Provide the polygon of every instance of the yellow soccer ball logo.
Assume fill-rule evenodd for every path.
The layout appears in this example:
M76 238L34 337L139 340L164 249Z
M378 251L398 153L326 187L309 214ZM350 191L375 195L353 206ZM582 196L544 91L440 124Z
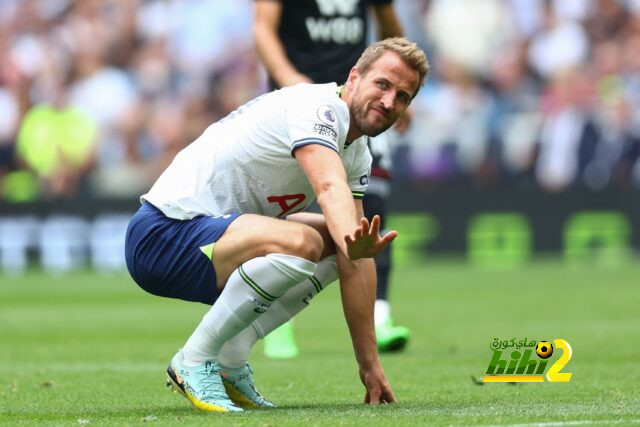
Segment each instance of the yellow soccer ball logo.
M550 342L546 341L542 341L537 344L536 349L536 354L542 359L546 359L550 357L553 353L553 346Z

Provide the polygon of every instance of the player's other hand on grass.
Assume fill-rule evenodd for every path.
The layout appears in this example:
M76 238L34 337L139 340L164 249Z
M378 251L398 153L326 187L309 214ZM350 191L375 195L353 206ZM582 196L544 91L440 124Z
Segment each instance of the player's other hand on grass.
M378 255L397 235L397 231L391 231L380 237L380 217L375 215L370 224L367 219L363 217L360 222L360 226L355 229L350 235L345 236L345 240L347 247L347 254L350 259L354 260L362 258L372 258Z
M394 395L383 371L381 366L377 365L374 369L366 370L360 369L360 377L362 382L366 389L364 401L365 404L380 404L395 403L396 401Z

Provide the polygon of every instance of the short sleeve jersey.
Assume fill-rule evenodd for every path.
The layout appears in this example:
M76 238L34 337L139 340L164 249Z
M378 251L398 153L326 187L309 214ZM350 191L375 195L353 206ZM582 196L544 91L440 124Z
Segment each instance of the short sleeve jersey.
M306 209L315 198L311 184L295 158L295 150L309 144L318 144L338 153L346 172L348 184L355 198L362 198L368 184L372 159L366 144L366 135L347 144L346 137L349 125L349 113L347 105L337 94L337 84L301 84L268 93L247 103L220 121L209 126L201 136L181 151L158 179L149 192L141 197L158 208L168 217L178 219L190 219L200 215L217 216L235 212L252 213L274 217L280 217Z
M381 4L390 4L393 0L256 0L260 1L280 1L282 8L279 30L279 35L289 59L298 70L311 78L314 82L321 83L336 82L341 84L346 81L349 71L366 47L367 43L369 6Z

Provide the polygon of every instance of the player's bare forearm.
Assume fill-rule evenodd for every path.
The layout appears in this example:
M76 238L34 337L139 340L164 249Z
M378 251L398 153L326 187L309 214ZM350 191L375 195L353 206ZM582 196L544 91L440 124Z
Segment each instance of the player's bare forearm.
M342 303L345 316L352 340L356 358L361 368L367 368L378 361L376 340L374 329L374 308L376 288L376 276L374 260L370 259L351 260L343 254L338 254L337 258L339 274Z
M356 210L354 205L352 193L346 184L335 183L323 188L318 195L318 201L326 220L329 231L336 246L336 252L348 257L348 249L345 237L353 232L354 228L357 227L356 216Z
M303 82L312 82L309 78L298 71L289 60L280 41L276 35L269 31L262 31L258 28L255 29L255 38L256 50L269 74L280 88Z
M298 162L308 178L313 188L320 206L325 217L328 229L336 246L336 252L344 254L353 260L361 258L372 258L381 252L398 234L394 231L390 232L381 237L379 233L380 218L374 218L370 224L364 216L361 200L354 200L351 190L347 184L346 173L339 156L333 150L318 144L311 144L297 149L294 154Z
M368 404L391 403L395 402L395 397L379 361L374 328L374 316L373 309L375 300L376 282L375 264L372 259L352 260L339 253L338 262L341 294L344 313L349 329L352 340L355 356L359 366L359 375L366 390L364 403Z
M379 35L381 39L389 38L390 37L403 36L403 30L391 3L373 7L379 30Z
M347 244L345 237L353 233L358 226L358 218L352 193L347 184L346 173L339 156L332 150L317 144L311 144L297 149L294 154L298 162L308 178L313 188L320 206L325 217L327 227L336 246L336 253L348 254ZM363 212L359 212L361 217Z
M317 144L312 144L298 148L293 154L310 181L324 215L327 226L336 246L341 293L344 311L351 335L355 353L360 369L360 376L366 388L365 403L388 403L396 401L378 360L376 341L373 323L373 310L376 288L375 263L370 257L377 255L377 250L385 247L395 236L395 231L382 238L379 234L379 219L372 221L371 227L367 227L368 221L363 216L362 200L354 200L347 183L346 173L339 157L333 150Z
M310 82L309 78L298 71L287 57L286 52L277 32L281 16L281 6L279 2L267 1L257 1L255 4L255 16L253 29L255 46L258 54L269 74L280 88L302 82Z

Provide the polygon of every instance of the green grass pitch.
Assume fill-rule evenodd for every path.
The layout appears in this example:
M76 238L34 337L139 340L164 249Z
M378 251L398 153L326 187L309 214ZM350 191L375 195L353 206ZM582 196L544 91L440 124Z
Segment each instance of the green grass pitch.
M256 426L305 425L552 425L640 425L640 266L632 264L609 269L592 266L569 268L556 261L537 262L516 270L493 271L477 269L459 261L430 262L423 265L395 268L391 298L396 321L411 328L413 336L405 353L381 356L383 364L400 404L373 407L360 404L365 391L360 384L340 303L337 283L332 285L297 319L295 327L302 354L295 360L277 361L265 359L259 343L251 357L257 383L264 395L280 405L276 410L247 411L241 414L208 414L195 411L185 399L164 387L166 365L208 307L202 305L165 299L143 293L125 274L107 277L85 272L52 277L34 271L21 278L0 277L0 425L245 425ZM490 343L495 338L566 339L573 347L573 357L563 371L574 373L569 383L495 384L475 385L471 377L482 378L491 358Z

